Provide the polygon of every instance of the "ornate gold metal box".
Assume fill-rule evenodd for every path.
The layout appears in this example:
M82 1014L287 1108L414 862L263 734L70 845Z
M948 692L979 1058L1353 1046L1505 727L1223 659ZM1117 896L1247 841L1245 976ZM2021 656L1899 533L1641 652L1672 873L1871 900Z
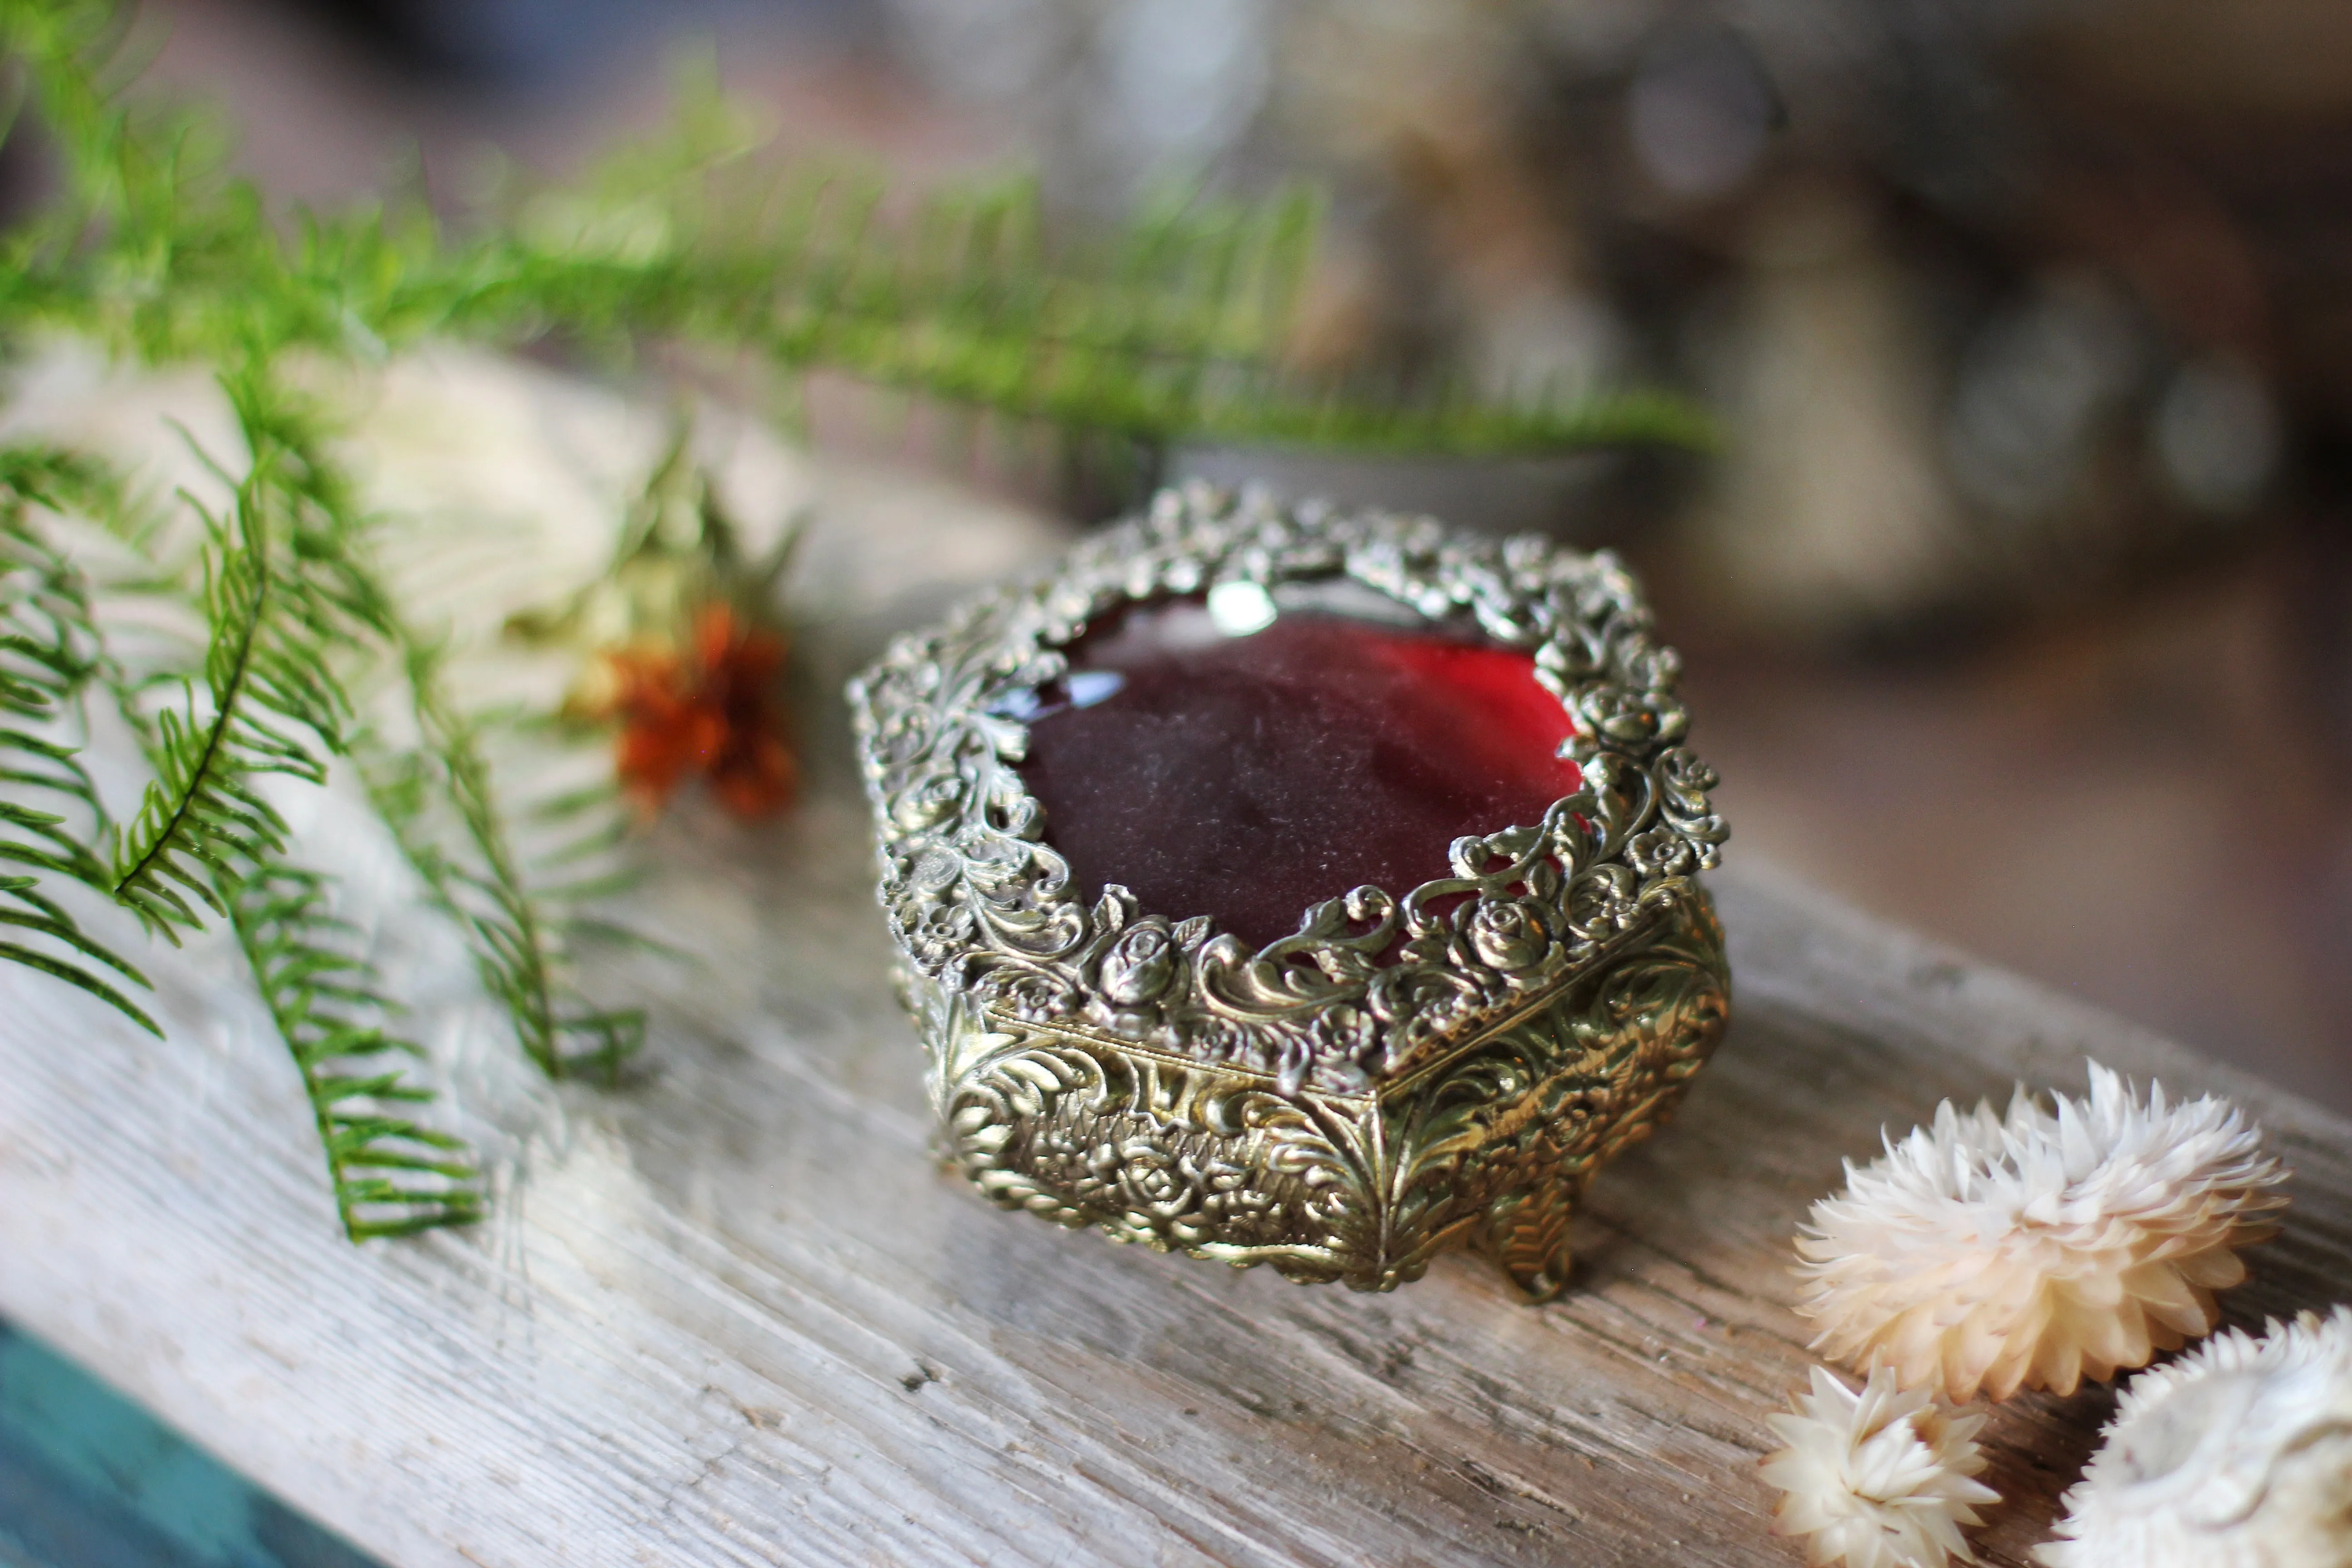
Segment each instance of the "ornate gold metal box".
M932 629L904 637L850 687L905 1000L920 1030L948 1158L992 1201L1162 1249L1381 1290L1419 1277L1443 1247L1476 1247L1537 1300L1565 1288L1569 1214L1600 1165L1660 1123L1725 1028L1729 984L1719 929L1696 873L1716 864L1727 830L1706 799L1716 777L1686 750L1675 653L1652 641L1650 614L1619 563L1528 535L1496 541L1417 518L1339 512L1195 488L1161 493L1145 515L1084 540L1051 574L979 595ZM1366 647L1421 686L1397 689L1447 723L1504 725L1500 681L1525 680L1558 731L1557 799L1410 851L1430 876L1399 895L1372 885L1337 888L1299 912L1291 934L1238 933L1196 908L1146 909L1126 885L1076 876L1040 794L1036 736L1128 676L1088 668L1091 649L1127 620L1168 619L1167 647L1191 648L1203 607L1223 632L1244 637L1291 614L1331 648ZM1307 748L1328 765L1333 737L1384 722L1388 699L1339 715L1313 745L1264 717L1316 701L1311 665L1304 697L1279 692L1205 760L1186 715L1145 714L1168 767L1245 774L1258 749ZM1366 751L1363 803L1424 787L1397 771L1486 768L1483 735L1465 730L1413 757ZM1280 801L1214 838L1311 868L1347 859L1299 837ZM1171 872L1131 789L1110 803L1137 861ZM1297 799L1299 820L1346 821L1356 796L1325 783ZM1250 680L1257 654L1218 650L1218 681Z

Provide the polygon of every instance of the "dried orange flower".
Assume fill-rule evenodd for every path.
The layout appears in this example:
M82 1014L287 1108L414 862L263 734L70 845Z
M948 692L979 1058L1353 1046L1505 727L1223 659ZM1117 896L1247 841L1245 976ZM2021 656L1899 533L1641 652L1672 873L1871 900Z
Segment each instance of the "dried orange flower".
M787 653L782 637L743 625L730 606L708 605L698 615L687 657L657 645L623 648L597 656L604 676L595 685L612 692L607 715L620 721L615 768L622 786L648 815L658 810L686 780L701 775L729 811L747 819L771 815L791 802L799 778L796 763L781 737L781 718L771 690Z
M567 717L590 723L616 725L615 765L618 783L646 816L656 814L680 786L698 776L728 809L744 819L768 816L791 803L799 772L784 738L784 716L774 689L789 648L785 637L761 612L789 559L794 533L758 563L745 559L703 476L690 465L682 438L656 469L610 571L555 611L516 616L509 630L530 641L580 648L587 659L562 708Z

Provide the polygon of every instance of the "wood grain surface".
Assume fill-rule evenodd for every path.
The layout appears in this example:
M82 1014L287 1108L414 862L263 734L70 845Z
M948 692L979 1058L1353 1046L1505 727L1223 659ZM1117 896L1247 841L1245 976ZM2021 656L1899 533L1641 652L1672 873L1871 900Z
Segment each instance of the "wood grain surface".
M1580 1225L1580 1285L1554 1306L1521 1306L1491 1267L1456 1258L1395 1295L1364 1296L1114 1246L988 1207L934 1166L911 1032L892 1004L860 807L831 689L890 630L938 607L944 560L987 571L1050 542L1015 530L984 548L953 513L837 491L838 558L809 568L845 605L808 637L812 797L784 826L753 833L689 813L662 828L635 915L697 961L635 959L594 978L656 999L645 1079L620 1093L544 1089L480 1044L493 1033L446 939L389 916L382 942L428 994L417 1018L498 1173L492 1217L471 1231L353 1249L339 1239L294 1078L219 942L155 957L167 1042L153 1042L61 989L0 973L0 1311L51 1340L257 1479L398 1567L630 1563L991 1564L1791 1564L1800 1554L1768 1534L1764 1422L1806 1375L1787 1244L1808 1203L1946 1096L2004 1095L2012 1079L2080 1089L2085 1054L2179 1089L2223 1089L2248 1100L2296 1171L2287 1227L2227 1305L2240 1322L2352 1296L2352 1167L2345 1121L2005 974L1987 970L1747 868L1717 879L1738 982L1732 1033L1672 1127L1604 1174ZM2110 1405L2096 1394L2005 1406L1988 1428L2003 1507L1980 1539L1988 1562L2022 1563ZM325 807L314 831L382 857Z

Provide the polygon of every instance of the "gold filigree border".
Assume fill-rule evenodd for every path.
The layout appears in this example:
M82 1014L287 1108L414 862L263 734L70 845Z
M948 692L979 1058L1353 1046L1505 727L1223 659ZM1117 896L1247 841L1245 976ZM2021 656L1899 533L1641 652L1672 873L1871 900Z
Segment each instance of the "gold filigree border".
M1653 640L1651 616L1630 574L1608 552L1584 554L1535 535L1498 540L1450 530L1430 519L1275 502L1195 486L1161 492L1145 515L1086 539L1050 576L978 595L932 630L902 638L850 688L865 780L877 814L882 901L899 948L914 971L1008 1025L1106 1037L1271 1079L1275 1096L1361 1094L1413 1071L1448 1046L1531 1006L1598 963L1617 939L1700 897L1693 875L1716 864L1727 831L1706 800L1717 776L1686 750L1676 655ZM1530 824L1455 841L1449 875L1398 895L1367 886L1305 910L1297 932L1255 952L1206 920L1141 910L1125 888L1109 886L1090 905L1076 889L1017 769L1028 744L1017 696L1065 673L1063 648L1118 606L1239 582L1274 586L1344 576L1436 620L1467 616L1495 643L1528 651L1574 726L1567 751L1582 771L1582 786Z

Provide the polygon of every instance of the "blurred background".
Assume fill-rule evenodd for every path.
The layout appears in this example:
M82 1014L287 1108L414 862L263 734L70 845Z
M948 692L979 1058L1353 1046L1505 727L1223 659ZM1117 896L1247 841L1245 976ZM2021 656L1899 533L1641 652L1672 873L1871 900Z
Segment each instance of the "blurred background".
M152 82L225 100L244 130L243 164L283 195L328 204L419 177L436 203L463 208L509 161L560 173L661 117L679 40L713 41L724 86L772 115L786 149L864 156L915 184L950 172L1034 166L1056 210L1081 224L1176 179L1247 192L1305 177L1331 193L1331 217L1290 353L1303 366L1486 386L1661 384L1700 398L1724 420L1726 445L1710 458L1347 464L1217 450L1164 454L1167 470L1297 484L1621 547L1649 578L1688 669L1699 750L1720 767L1738 858L1770 859L1859 902L2352 1110L2352 10L2338 0L149 0ZM926 447L918 424L887 454L1082 517L1106 498ZM884 438L817 410L818 438L854 446Z

